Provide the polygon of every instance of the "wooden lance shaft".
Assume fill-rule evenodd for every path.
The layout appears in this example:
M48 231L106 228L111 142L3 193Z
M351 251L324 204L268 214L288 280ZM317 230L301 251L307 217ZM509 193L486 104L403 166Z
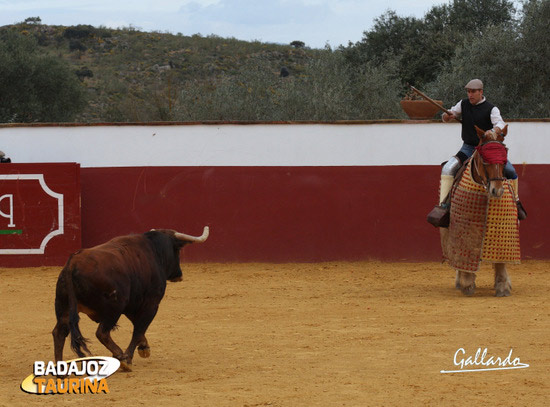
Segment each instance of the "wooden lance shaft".
M441 105L429 97L428 96L411 85L409 85L412 90L420 96L429 102L437 107L441 110L449 115L450 115L454 114L452 112L446 109ZM457 118L454 119L460 122L461 122L461 120Z

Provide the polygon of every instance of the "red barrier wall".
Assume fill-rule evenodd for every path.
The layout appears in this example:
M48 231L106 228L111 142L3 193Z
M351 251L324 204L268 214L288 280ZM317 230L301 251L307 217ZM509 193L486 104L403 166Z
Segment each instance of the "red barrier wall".
M220 262L267 261L275 262L377 259L381 260L436 261L441 259L438 231L426 222L426 215L436 202L440 166L353 166L349 167L194 167L82 168L82 205L83 245L88 248L121 234L143 232L152 228L172 228L190 234L200 234L204 225L211 226L211 235L207 243L183 251L183 260ZM546 229L550 223L550 215L541 209L540 203L550 198L550 189L544 182L549 165L516 165L520 178L521 196L530 216L521 226L522 258L550 259Z
M35 173L54 171L43 176L51 194L38 190L39 180L21 182L13 190L13 180L5 177L0 182L0 266L19 265L63 264L71 251L105 242L115 236L131 233L141 233L152 228L172 228L191 234L200 234L204 225L212 227L208 243L182 251L184 260L201 261L268 261L275 262L379 259L391 261L437 261L441 259L439 232L425 221L426 215L436 202L440 168L437 164L461 147L459 123L394 122L281 123L158 123L82 125L70 124L0 125L0 146L13 161L35 164L0 164L0 174L16 174L23 170ZM550 259L549 215L544 209L550 193L545 176L550 168L550 123L547 119L511 122L507 142L511 161L531 164L515 165L520 177L520 194L530 216L520 226L522 258ZM64 195L64 235L58 234L56 194ZM23 248L23 242L30 251L43 246L44 253L6 254L5 250ZM78 234L80 208L77 194L82 180L82 246ZM24 212L11 214L13 202L25 202ZM60 164L40 164L47 149L50 162ZM21 192L27 194L24 198L14 198ZM60 180L59 185L52 185L53 178Z
M76 164L2 164L0 170L0 266L16 267L64 264L69 254L82 247L90 247L122 234L141 233L152 228L171 228L191 234L200 234L204 225L212 227L208 243L183 251L183 260L232 262L255 261L285 262L377 259L392 261L437 261L441 259L438 231L425 221L426 214L435 203L440 169L435 166L274 167L171 167L81 168ZM522 259L550 259L547 234L550 218L541 203L550 199L550 188L544 183L549 165L516 165L520 178L520 193L530 216L521 225ZM58 196L63 196L63 234L59 233L59 201ZM82 199L82 245L80 231L80 188ZM35 251L9 255L10 250ZM36 253L43 245L43 253Z
M0 267L21 267L47 265L63 265L70 254L81 247L80 188L80 165L72 163L64 164L0 164Z

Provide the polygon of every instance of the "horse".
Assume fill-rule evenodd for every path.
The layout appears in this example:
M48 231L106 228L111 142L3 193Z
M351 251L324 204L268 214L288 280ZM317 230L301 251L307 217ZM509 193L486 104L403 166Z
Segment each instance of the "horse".
M511 280L506 268L506 263L519 263L519 223L517 219L517 209L511 184L504 176L504 168L507 161L507 149L504 143L504 138L507 133L507 126L499 133L493 130L484 131L475 126L480 141L472 156L466 163L460 179L455 182L451 191L451 202L450 223L448 229L440 228L442 246L444 257L456 271L455 287L465 295L470 296L474 294L476 273L482 260L492 262L495 275L494 281L495 297L505 297L511 295Z

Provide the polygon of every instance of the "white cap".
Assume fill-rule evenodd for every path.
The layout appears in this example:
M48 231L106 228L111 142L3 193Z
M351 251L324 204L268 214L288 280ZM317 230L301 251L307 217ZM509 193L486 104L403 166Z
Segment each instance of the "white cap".
M469 81L465 86L466 89L472 89L474 90L483 89L483 83L481 80L477 79L473 79Z

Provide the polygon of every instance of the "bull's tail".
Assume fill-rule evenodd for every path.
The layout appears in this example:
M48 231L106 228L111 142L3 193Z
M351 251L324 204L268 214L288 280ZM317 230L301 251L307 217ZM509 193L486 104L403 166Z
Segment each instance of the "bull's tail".
M71 264L70 258L66 265L62 271L65 280L69 307L69 323L71 347L76 354L80 357L85 357L85 351L89 356L91 353L87 346L88 340L83 337L79 327L79 322L80 318L78 312L78 304L73 282L73 273L75 269Z

